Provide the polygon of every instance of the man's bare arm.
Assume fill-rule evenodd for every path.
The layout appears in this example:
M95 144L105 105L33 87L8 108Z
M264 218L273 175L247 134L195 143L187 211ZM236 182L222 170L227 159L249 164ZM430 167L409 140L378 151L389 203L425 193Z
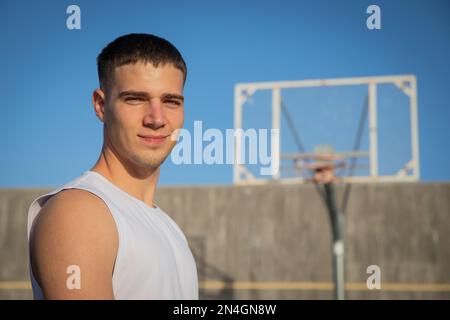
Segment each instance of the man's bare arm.
M59 193L47 201L35 221L30 246L33 273L41 287L46 299L114 299L112 287L112 275L118 247L118 235L114 220L105 203L95 195L86 191L77 189L69 189ZM68 266L79 266L81 284L80 289L71 289L67 285L67 279L72 275L67 273Z

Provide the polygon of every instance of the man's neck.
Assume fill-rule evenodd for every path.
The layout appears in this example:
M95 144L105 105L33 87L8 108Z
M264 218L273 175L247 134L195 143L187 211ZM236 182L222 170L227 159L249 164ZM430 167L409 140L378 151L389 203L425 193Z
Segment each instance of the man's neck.
M112 151L106 148L103 148L98 160L91 170L99 173L115 185L132 196L142 201L151 207L154 207L154 195L159 175L159 167L155 169L141 169L139 170L126 165L117 158Z

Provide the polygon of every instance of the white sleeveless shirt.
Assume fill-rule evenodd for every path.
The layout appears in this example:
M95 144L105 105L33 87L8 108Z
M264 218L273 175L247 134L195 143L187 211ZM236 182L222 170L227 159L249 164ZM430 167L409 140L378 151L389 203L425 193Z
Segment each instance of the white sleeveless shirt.
M92 171L86 171L81 176L66 184L34 200L29 209L28 216L27 234L29 242L33 222L48 199L52 196L65 189L80 189L88 191L96 195L103 200L108 207L115 221L119 238L118 249L112 279L112 283L115 299L198 299L198 281L196 265L185 235L173 220L157 206L153 208L142 201L132 196L113 184L99 173ZM43 299L43 293L34 276L30 265L29 267L34 299Z

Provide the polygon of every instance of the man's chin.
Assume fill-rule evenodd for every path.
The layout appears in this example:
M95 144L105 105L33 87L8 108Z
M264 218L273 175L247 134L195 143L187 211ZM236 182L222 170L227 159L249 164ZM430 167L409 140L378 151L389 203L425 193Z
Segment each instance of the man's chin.
M148 150L148 149L143 152L135 154L132 158L135 165L144 169L156 169L161 166L170 154L171 150L172 150L173 146L167 146L167 145L155 150Z
M167 157L167 155L159 157L150 159L140 159L138 162L140 167L145 168L152 169L156 169L162 165L166 159Z

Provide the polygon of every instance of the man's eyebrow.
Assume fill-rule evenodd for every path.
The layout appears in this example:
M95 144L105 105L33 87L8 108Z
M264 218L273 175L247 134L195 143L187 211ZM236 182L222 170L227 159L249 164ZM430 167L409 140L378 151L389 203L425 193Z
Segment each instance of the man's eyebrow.
M148 93L144 91L140 91L128 90L127 91L123 91L118 94L118 97L121 98L125 96L134 96L148 98L150 97ZM179 100L184 101L184 97L182 95L171 93L166 93L162 95L163 100L164 99L175 99Z
M144 91L140 91L126 90L128 91L123 91L118 94L118 97L121 98L125 96L135 96L148 98L149 96L150 95L146 92Z
M162 98L169 99L175 99L179 100L184 101L184 97L183 96L178 94L167 93L162 95Z

